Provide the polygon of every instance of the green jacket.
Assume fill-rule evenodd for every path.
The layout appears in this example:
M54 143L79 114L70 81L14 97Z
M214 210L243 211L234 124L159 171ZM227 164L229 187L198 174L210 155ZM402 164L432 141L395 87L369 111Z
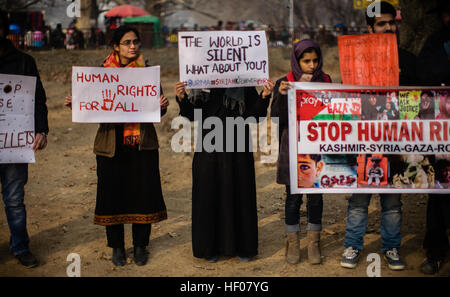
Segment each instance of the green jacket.
M114 156L116 147L116 134L115 129L118 124L110 123L102 123L99 127L95 138L93 151L97 156L112 157ZM153 123L141 123L141 140L139 146L139 150L154 150L159 148L157 135Z

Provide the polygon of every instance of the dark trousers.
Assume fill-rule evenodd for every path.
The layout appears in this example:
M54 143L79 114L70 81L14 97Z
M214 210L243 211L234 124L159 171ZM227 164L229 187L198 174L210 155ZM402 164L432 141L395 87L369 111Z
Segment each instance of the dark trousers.
M106 226L106 230L107 240L108 247L115 248L124 248L124 225L122 224L116 225ZM149 241L151 230L151 224L132 224L133 246L138 246L145 247L149 245Z
M447 234L447 228L450 227L450 199L444 194L429 194L427 209L426 226L426 231L423 246L426 251L427 257L428 258L433 261L444 260L449 249L449 242Z
M285 206L285 223L288 225L294 225L299 224L300 220L300 208L303 202L302 198L302 194L290 194L290 186L286 184L286 192L287 196ZM323 200L322 194L307 194L307 220L309 224L322 225Z
M15 255L19 255L29 251L29 238L26 225L26 210L24 202L24 187L27 182L28 176L28 164L24 163L22 164L0 164L0 180L3 199L5 206L6 217L10 230L10 250Z

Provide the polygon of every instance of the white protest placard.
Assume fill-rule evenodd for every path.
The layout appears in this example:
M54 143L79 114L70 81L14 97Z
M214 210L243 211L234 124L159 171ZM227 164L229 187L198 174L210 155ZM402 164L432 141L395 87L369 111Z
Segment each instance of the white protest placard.
M255 86L262 86L269 78L269 68L267 42L265 31L196 31L194 32L179 32L178 37L180 81L186 82L186 89L217 88Z
M160 122L160 66L137 68L114 68L92 67L72 67L72 118L73 122L112 123L127 123Z
M34 140L34 113L36 77L14 75L0 74L0 163L35 163L35 156L32 147Z

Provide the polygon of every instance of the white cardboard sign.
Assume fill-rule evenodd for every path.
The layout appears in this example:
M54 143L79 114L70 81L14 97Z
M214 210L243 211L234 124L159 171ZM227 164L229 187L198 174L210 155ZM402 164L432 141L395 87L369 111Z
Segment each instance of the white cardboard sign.
M269 78L269 70L267 41L266 36L264 31L197 31L193 32L178 32L179 62L180 81L185 82L187 89L216 88L241 87L252 86L262 86Z
M114 68L92 67L72 67L72 118L73 122L114 123L127 123L160 122L160 66L137 68Z
M34 130L34 113L35 99L36 77L15 75L0 74L0 163L34 163L36 158L32 149L35 135Z

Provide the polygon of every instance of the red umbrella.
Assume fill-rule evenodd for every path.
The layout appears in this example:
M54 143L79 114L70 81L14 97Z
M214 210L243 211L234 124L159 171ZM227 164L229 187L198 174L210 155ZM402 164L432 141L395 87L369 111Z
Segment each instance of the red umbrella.
M111 9L107 12L105 14L106 17L131 17L148 15L150 14L146 11L138 7L130 5L121 5L115 7Z

